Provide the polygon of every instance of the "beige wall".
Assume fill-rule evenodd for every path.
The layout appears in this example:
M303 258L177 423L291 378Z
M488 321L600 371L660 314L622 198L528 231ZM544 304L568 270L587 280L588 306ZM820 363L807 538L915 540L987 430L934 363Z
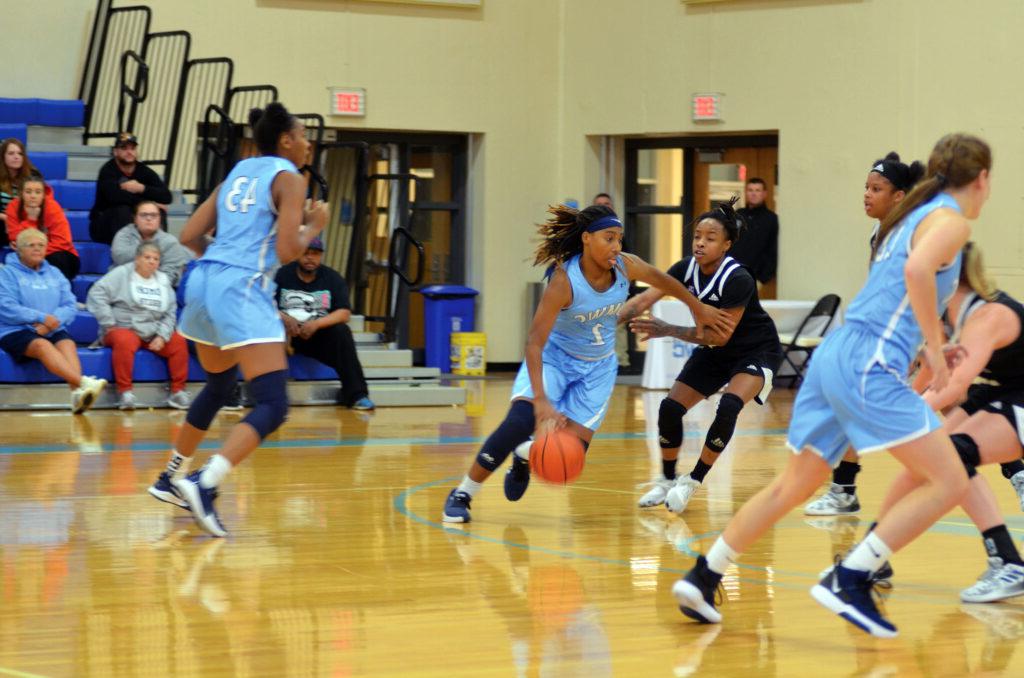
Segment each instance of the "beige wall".
M1016 85L1024 51L1016 31L1024 22L1024 4L1016 0L760 0L687 7L677 0L485 0L482 11L335 0L154 0L154 30L191 30L194 56L232 56L238 84L274 83L290 108L325 112L328 86L360 86L368 89L368 116L360 121L333 119L333 124L376 129L473 132L469 283L482 289L480 311L492 361L518 361L522 356L525 281L539 276L526 262L532 248L532 224L543 217L545 204L571 195L585 200L604 186L602 176L621 176L621 166L602 171L600 136L778 130L780 138L781 296L809 298L834 289L848 301L863 281L869 223L861 211L861 188L870 162L893 148L906 157L924 157L942 132L963 130L981 134L993 144L996 158L992 199L975 231L1000 282L1012 292L1024 293L1019 209L1024 135L1020 134L1024 94ZM92 0L50 1L60 13L14 3L20 32L5 35L5 47L32 51L41 31L73 47L68 55L52 49L20 68L5 69L3 91L5 96L70 96L75 92ZM690 95L696 91L724 92L724 123L696 125L690 121Z

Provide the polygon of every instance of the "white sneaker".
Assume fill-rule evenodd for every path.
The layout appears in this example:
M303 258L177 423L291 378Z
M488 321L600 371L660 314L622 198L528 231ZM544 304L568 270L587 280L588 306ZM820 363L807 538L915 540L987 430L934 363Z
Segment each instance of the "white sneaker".
M1018 497L1019 503L1022 511L1024 511L1024 471L1020 471L1014 475L1009 479Z
M979 603L992 602L1017 596L1024 595L1024 567L1011 563L1004 563L1001 558L991 556L988 560L989 566L974 585L962 591L960 597L963 602L970 603Z
M860 509L859 501L855 494L847 494L840 485L832 483L828 492L806 506L804 510L804 514L821 516L836 515L846 515L858 513Z
M80 382L80 386L72 391L71 398L71 409L73 414L81 414L91 408L107 384L106 380L83 375Z
M180 410L187 410L191 403L191 396L186 391L182 390L170 395L167 401L167 405L172 408Z
M136 407L136 398L133 391L125 391L120 396L118 407L119 410L134 410Z
M668 493L674 486L674 481L660 477L643 486L651 485L651 489L646 492L639 500L638 505L644 508L656 506L663 504Z
M685 510L694 494L702 484L688 475L677 478L674 486L668 492L665 499L666 508L673 513L680 513Z

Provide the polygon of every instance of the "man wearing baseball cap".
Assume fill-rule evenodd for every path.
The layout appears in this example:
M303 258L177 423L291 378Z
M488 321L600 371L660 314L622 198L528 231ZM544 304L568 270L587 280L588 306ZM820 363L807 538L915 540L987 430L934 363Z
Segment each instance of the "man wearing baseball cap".
M148 166L138 160L138 139L131 132L122 132L115 139L112 159L102 166L96 182L96 199L90 214L90 238L95 242L111 244L116 232L124 226L133 222L133 211L136 204L144 200L167 206L173 197L161 178ZM166 225L166 215L161 218L162 224Z
M346 281L338 272L322 263L324 244L320 237L310 240L305 252L299 259L281 267L276 274L278 308L294 353L308 356L334 369L342 383L337 398L337 403L357 410L372 410L375 406L368 396L368 390L351 331L347 324L351 316L351 309Z

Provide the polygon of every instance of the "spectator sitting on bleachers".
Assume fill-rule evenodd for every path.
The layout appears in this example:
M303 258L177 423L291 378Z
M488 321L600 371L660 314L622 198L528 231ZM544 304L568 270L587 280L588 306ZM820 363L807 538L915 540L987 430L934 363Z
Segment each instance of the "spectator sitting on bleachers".
M138 141L131 133L122 133L117 137L113 150L113 158L102 166L97 177L95 202L90 212L90 237L92 241L110 245L116 233L127 224L132 223L133 209L142 200L153 201L165 207L172 201L172 195L156 172L137 159Z
M17 250L7 255L6 264L0 271L0 347L20 362L36 358L50 372L64 380L72 388L71 407L73 413L78 414L90 408L107 384L106 380L83 375L75 343L65 329L76 315L76 303L68 280L45 259L47 236L36 228L27 228L20 231L15 240Z
M25 180L19 189L19 197L12 200L7 209L7 234L10 241L14 242L21 231L27 228L35 228L44 233L48 241L46 253L46 260L62 272L70 282L78 273L80 268L80 259L72 240L70 225L60 204L56 201L41 177L35 175Z
M368 390L351 331L347 324L351 317L347 286L343 277L333 269L321 264L324 245L318 236L309 241L306 251L299 259L279 268L275 277L278 308L291 348L295 353L308 356L334 369L341 382L341 388L337 395L337 402L354 410L373 410L375 406L368 396Z
M0 221L3 225L0 229L0 246L7 246L10 242L7 236L6 227L7 218L6 213L8 205L18 194L18 190L22 182L31 175L38 173L27 156L25 147L19 139L13 137L4 140L0 145L0 156L4 165L0 170Z
M143 347L167 360L171 384L167 405L177 409L187 409L192 402L185 389L188 369L188 351L186 341L175 329L177 303L175 293L166 274L160 271L160 248L151 241L138 245L134 261L115 267L89 289L86 308L96 317L101 329L103 343L113 349L112 365L116 384L120 394L119 409L134 409L137 401L132 390L134 360L136 352Z
M190 250L181 245L176 237L160 229L160 219L161 211L156 202L143 200L134 207L134 222L121 228L114 237L111 247L111 255L115 266L131 262L136 258L139 245L144 242L150 242L156 245L160 252L160 270L167 275L172 286L177 287L184 268L194 257Z

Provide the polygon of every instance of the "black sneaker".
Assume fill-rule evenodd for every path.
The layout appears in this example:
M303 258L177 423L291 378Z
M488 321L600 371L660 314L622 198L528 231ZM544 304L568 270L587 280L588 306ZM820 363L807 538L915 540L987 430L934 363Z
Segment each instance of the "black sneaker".
M504 491L506 498L510 501L518 501L525 493L528 487L530 480L530 471L529 462L517 456L513 455L513 460L506 474L504 481Z
M876 637L890 638L898 636L896 627L884 617L877 607L872 595L874 585L878 581L872 573L847 568L837 563L819 583L811 589L811 595L816 601L864 631Z
M717 610L716 605L720 605L722 601L720 590L722 575L710 570L705 557L701 555L692 569L681 579L674 584L672 591L679 605L680 610L684 615L703 623L720 623L722 618L721 613Z
M442 521L446 523L467 523L471 521L470 510L470 505L473 498L468 493L455 488L450 493L446 501L442 517Z
M239 384L235 386L235 387L231 395L221 407L221 410L226 411L239 411L243 409L243 399L241 385Z

